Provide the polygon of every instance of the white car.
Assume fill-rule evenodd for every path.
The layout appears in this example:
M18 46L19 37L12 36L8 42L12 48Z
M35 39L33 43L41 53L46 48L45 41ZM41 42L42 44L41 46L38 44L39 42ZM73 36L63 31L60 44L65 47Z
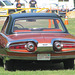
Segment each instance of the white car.
M9 1L11 0L0 0L0 8L12 8L8 10L9 15L10 14L16 11L14 10L16 9L11 9L15 7L14 6L13 4L15 4L10 2L14 0ZM26 4L28 3L21 1L23 5L21 8L24 8L28 6ZM7 10L3 10L5 11L1 11L0 13L4 13L2 12L7 13ZM24 5L25 5L25 6L24 7Z
M14 4L13 6L12 3L6 0L0 0L0 8L14 8ZM14 9L10 9L9 12L10 13L15 12L15 10ZM0 12L0 13L3 12L7 13L7 11L5 10L3 11Z
M8 2L10 1L4 0L0 0L0 7L5 8L13 8L13 7L12 3Z

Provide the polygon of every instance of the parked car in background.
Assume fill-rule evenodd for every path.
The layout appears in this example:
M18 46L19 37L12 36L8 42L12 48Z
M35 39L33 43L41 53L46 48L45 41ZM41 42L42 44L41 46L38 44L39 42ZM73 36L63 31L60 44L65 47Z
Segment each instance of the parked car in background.
M66 69L73 69L74 67L75 51L75 36L72 35L68 33L68 31L65 26L63 22L59 16L55 14L51 13L22 13L18 14L12 14L8 16L2 28L0 35L0 59L4 60L3 61L4 66L5 70L14 70L14 64L17 63L13 61L16 60L17 60L21 61L19 60L31 61L31 63L33 62L37 63L35 62L43 62L41 63L51 62L58 63L63 62L65 70Z
M10 14L15 12L15 9L11 9L14 8L14 6L12 2L11 4L12 0L11 1L5 0L0 0L0 8L10 8L8 11L9 15ZM23 3L22 4L21 8L23 8L27 7L26 3L25 2ZM2 12L1 10L1 14L3 12L7 13L7 10L3 10ZM14 1L15 1L16 0L14 0Z
M14 4L13 6L12 3L7 0L0 0L0 8L14 8ZM9 9L9 13L15 12L15 10L13 9ZM7 10L3 10L5 11L0 11L3 12L7 13Z
M10 1L4 0L0 0L0 7L3 8L12 8L13 7L12 3L8 2Z

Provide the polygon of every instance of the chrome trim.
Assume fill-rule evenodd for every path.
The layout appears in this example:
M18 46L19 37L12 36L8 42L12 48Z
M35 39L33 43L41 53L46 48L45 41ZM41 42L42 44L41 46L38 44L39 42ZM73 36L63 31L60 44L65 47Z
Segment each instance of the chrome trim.
M6 28L6 29L4 33L7 35L9 34L6 33L7 29L7 28L11 19L10 20L10 15L9 18Z
M11 51L8 48L6 49L8 52L13 52L13 53L33 54L33 53L39 53L39 52L52 52L53 51L53 48L52 47L38 47L37 50L33 52L17 52L17 51ZM16 50L20 50L20 49L16 49ZM15 50L15 49L14 49Z
M4 59L5 57L5 62L11 59L15 59L24 60L37 60L38 62L37 57L37 53L36 56L32 57L26 57L22 56L24 57L20 56L22 57L18 56L5 56ZM50 59L51 60L60 60L63 59L61 60L65 59L69 59L74 58L75 60L75 55L69 55L65 56L51 56ZM45 60L48 61L49 61L49 60ZM41 61L43 61L42 59Z
M37 47L51 47L54 46L50 43L38 43Z
M53 45L50 43L38 43L36 52L52 52L53 50Z
M66 39L54 38L56 39L52 39L51 43L38 43L37 40L31 39L18 40L12 42L8 42L6 49L7 48L8 48L11 43L14 43L22 41L20 42L29 41L31 42L33 40L37 45L37 50L34 52L24 52L26 53L30 53L43 52L48 52L61 53L65 53L63 52L54 52L53 47L54 40L55 41L68 41L73 42L71 41L75 42L75 40L70 39L72 40ZM7 49L9 52L14 52L16 51L11 51ZM25 53L23 52L15 52L18 53ZM68 52L72 52L70 51L65 51Z
M73 45L74 47L75 43L64 43L64 42L61 44L67 44L69 47L69 45Z
M53 44L55 40L56 41L62 41L60 42L64 41L73 42L75 42L75 40L71 39L66 39L60 38L56 38L51 40L51 44Z
M69 59L74 58L75 60L75 55L67 55L63 56L51 56L51 60L63 59Z
M14 52L19 53L34 53L32 52L21 52L11 51L8 49L10 45L10 44L22 42L33 42L37 44L38 44L38 41L34 39L25 39L21 40L9 41L8 42L6 46L7 47L5 47L8 52L12 52L16 53Z
M20 40L10 41L9 40L5 48L9 48L9 45L13 43L25 42L36 42L34 43L38 44L38 41L34 39L22 39L24 40Z
M63 42L63 44L70 44L74 45L75 43L67 43Z
M10 38L8 38L5 34L1 33L0 33L5 39L6 37L6 39L8 42Z
M20 53L30 53L28 54L32 53L43 52L49 52L53 51L53 48L51 44L49 43L39 43L37 44L38 46L36 51L32 52L21 52L11 51L8 49L10 44L11 44L10 42L7 49L5 49L9 52ZM43 48L43 44L48 44L48 46L44 46ZM15 49L14 48L14 50L15 50ZM19 49L18 48L18 50L19 50Z
M25 45L27 43L22 43L24 44L14 44L9 46L12 46L21 45Z

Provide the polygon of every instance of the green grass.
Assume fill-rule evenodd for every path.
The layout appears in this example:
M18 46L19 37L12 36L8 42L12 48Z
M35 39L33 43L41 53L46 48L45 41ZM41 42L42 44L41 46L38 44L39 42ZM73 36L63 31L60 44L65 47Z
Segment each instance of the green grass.
M68 19L68 23L70 24L66 25L66 26L70 34L71 34L75 35L75 18L71 19ZM64 19L63 20L64 22Z
M48 70L42 70L42 72L39 68L39 70L34 70L36 71L32 70L23 70L19 71L21 70L16 70L15 72L7 71L6 72L2 66L0 66L0 75L75 75L75 71L73 70L66 70L62 69ZM68 29L69 33L75 35L75 18L73 19L68 19L69 25L66 25L67 29ZM0 24L0 30L1 28L3 24ZM63 18L63 20L64 20L64 19Z
M2 72L0 72L0 75L75 75L75 71L73 70L60 70L56 71L58 70L54 71L46 70L42 71L38 70L40 71L21 71L11 72L2 70Z

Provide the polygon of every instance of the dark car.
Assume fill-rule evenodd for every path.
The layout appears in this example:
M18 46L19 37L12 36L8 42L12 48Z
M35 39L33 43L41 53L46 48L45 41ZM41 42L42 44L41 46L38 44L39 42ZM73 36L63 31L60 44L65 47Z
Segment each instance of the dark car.
M75 50L75 37L73 35L69 34L63 22L59 16L55 14L51 13L21 13L23 14L19 13L21 14L12 14L9 16L7 18L2 28L0 35L0 57L3 61L4 66L5 70L10 70L14 68L14 60L20 60L31 61L35 62L38 61L39 62L43 61L42 63L46 61L48 62L52 61L50 62L63 62L64 64L64 68L67 69L73 69L74 67Z

